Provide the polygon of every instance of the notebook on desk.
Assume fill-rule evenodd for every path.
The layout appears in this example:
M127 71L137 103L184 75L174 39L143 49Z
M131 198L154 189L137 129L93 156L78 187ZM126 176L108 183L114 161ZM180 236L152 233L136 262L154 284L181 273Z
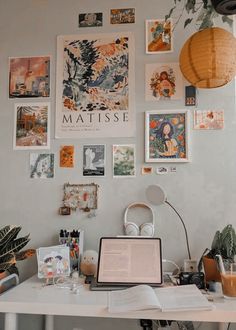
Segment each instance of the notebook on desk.
M104 237L100 239L98 262L97 275L96 280L91 283L90 288L92 290L110 290L121 289L140 284L147 284L151 286L160 286L162 283L162 263L161 242L160 238L140 237L130 237Z

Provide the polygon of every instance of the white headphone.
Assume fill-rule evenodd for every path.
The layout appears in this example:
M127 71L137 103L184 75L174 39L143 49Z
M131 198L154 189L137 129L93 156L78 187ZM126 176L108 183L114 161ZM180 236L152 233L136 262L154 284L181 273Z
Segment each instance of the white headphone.
M132 236L146 236L153 237L154 235L154 214L153 210L148 204L141 202L136 202L131 204L126 208L124 216L124 225L125 235ZM151 212L152 218L151 222L147 222L142 224L139 226L135 223L133 222L127 221L127 217L129 209L131 208L135 208L136 207L142 207L147 208Z

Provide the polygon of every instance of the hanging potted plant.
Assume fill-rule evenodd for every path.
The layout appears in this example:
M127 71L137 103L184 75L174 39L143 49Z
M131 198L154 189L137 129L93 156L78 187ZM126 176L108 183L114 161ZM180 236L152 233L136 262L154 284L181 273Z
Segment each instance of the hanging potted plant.
M17 237L21 229L21 226L8 225L0 229L0 280L10 274L15 273L19 275L18 269L16 265L16 261L23 260L35 254L35 249L29 249L21 251L26 245L29 241L29 235L24 236L19 238Z
M219 229L215 234L211 245L211 249L207 248L204 252L199 264L199 271L202 267L202 263L205 273L206 282L213 281L221 281L220 275L215 258L217 255L221 255L223 259L224 263L229 263L233 262L236 254L236 237L235 230L231 224L227 224L220 233Z

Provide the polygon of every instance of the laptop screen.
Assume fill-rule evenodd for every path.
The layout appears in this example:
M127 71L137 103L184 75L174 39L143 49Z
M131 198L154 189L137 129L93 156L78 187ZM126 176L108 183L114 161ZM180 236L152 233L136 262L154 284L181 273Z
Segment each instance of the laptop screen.
M106 284L119 285L123 284L132 285L143 284L158 285L162 284L162 268L161 245L161 241L159 238L139 237L114 237L112 238L104 237L100 239L99 257L98 262L97 283Z

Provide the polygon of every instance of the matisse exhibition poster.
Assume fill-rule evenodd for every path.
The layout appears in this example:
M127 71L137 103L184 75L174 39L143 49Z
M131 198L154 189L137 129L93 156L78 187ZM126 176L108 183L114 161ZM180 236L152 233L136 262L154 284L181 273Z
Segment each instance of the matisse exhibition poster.
M58 36L57 87L56 122L56 138L117 137L125 137L134 136L135 121L134 110L134 41L131 33L115 33L111 34L93 34L65 36Z

